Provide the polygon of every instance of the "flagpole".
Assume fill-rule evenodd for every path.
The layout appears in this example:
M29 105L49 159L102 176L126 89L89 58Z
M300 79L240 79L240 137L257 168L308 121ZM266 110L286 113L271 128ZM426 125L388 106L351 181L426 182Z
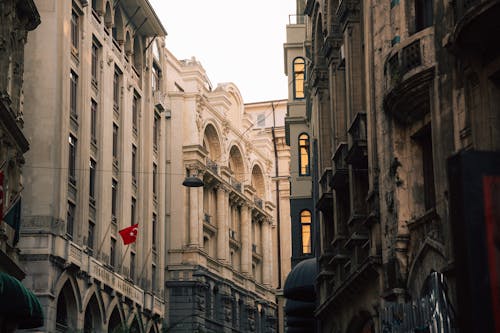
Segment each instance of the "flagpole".
M117 271L119 271L121 268L126 255L127 254L130 247L130 244L128 244L124 253L122 256L121 260L118 267Z
M137 280L139 283L140 281L141 280L144 273L145 268L149 258L152 252L152 247L151 247L145 260L142 267L141 272Z
M99 259L99 255L102 249L102 247L110 230L112 222L110 222L107 229L105 234L103 238L102 239L101 244L99 246L98 250L96 254L96 258Z

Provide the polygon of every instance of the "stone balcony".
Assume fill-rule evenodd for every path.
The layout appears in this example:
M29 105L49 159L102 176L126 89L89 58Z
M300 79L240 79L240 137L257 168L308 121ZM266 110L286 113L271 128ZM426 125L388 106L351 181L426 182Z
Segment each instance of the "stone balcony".
M348 148L348 152L346 158L347 163L352 165L356 168L366 169L368 165L367 152L367 135L366 112L358 112L355 116L348 131L349 137Z
M154 91L153 92L153 102L156 109L160 112L162 112L166 110L166 94L158 90Z
M348 147L347 143L343 142L338 145L332 159L333 161L333 165L331 181L330 185L334 190L340 190L346 187L348 183L348 167L346 159L348 152Z
M386 58L384 73L384 107L385 111L393 115L398 121L408 124L422 118L429 110L430 96L434 77L436 60L434 42L434 27L429 27L411 36L394 46Z

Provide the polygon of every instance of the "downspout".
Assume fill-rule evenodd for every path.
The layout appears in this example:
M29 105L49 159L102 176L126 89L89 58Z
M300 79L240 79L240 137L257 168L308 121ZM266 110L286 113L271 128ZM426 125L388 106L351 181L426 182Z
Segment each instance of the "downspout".
M271 104L273 115L272 138L273 142L275 161L276 199L276 206L277 212L276 216L277 232L277 253L278 281L277 290L282 289L281 282L281 242L280 211L280 204L279 181L279 176L278 155L276 138L275 131L276 122L275 115L275 109L274 102L271 102ZM281 326L280 320L277 320L277 332L281 332ZM277 298L276 303L278 304ZM279 314L279 308L278 311Z
M274 151L275 161L275 167L276 189L276 206L277 212L276 216L277 228L277 244L278 250L277 248L278 264L278 284L277 289L281 289L281 239L280 232L281 234L280 221L280 203L279 180L279 174L278 155L276 138L275 131L276 122L275 115L275 109L274 102L271 102L271 105L273 114L273 118L272 135Z

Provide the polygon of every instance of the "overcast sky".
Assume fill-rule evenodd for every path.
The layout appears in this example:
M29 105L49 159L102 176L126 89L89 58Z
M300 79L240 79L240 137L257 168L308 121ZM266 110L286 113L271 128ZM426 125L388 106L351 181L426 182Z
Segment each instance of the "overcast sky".
M166 47L179 59L185 59L194 56L202 63L213 86L223 82L233 82L239 87L245 103L287 98L287 78L284 73L283 44L286 40L286 25L288 21L288 15L294 13L295 0L150 0L168 34L166 38Z

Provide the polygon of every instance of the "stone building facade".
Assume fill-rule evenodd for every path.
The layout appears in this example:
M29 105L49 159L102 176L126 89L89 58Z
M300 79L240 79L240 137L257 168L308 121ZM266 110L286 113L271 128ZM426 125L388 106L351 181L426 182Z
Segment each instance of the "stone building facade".
M171 54L167 54L167 91L171 116L167 128L169 147L166 173L170 175L169 185L166 189L166 196L170 198L167 210L167 247L166 286L168 298L168 323L174 332L274 332L276 325L276 301L273 286L273 275L276 268L273 244L273 237L277 205L273 196L274 186L272 179L275 157L272 141L267 133L254 130L254 118L247 113L240 93L235 85L230 83L219 84L213 88L202 66L196 59L178 60ZM203 180L204 187L183 187L182 183L186 176L196 176Z
M23 186L22 168L25 162L25 154L29 148L29 141L23 132L25 107L23 103L23 85L25 46L28 38L28 34L40 24L40 17L34 1L25 1L7 0L0 2L0 14L2 18L2 23L0 29L0 221L0 269L2 288L1 301L4 305L0 314L0 331L8 331L8 325L19 326L20 322L5 312L7 307L15 307L14 304L8 304L6 279L21 280L25 278L26 272L19 259L19 250L18 246L20 219L18 210L22 202Z
M27 45L25 72L25 133L32 147L26 157L24 180L24 200L20 247L22 251L21 259L27 270L26 285L35 291L41 301L46 318L43 332L116 332L128 327L132 332L160 332L165 312L164 286L165 248L164 230L165 222L165 195L160 189L165 187L166 121L164 110L166 110L163 55L165 30L147 0L37 1L43 24L31 35ZM136 242L128 246L124 245L118 231L138 223Z
M311 136L313 199L318 214L316 222L317 257L320 270L317 280L319 303L314 311L322 332L405 332L409 330L444 327L453 332L458 326L457 317L463 320L461 329L472 331L465 323L479 317L478 312L492 313L487 304L495 304L495 297L489 299L477 310L458 302L461 297L457 291L457 283L466 288L474 283L474 277L461 285L462 275L474 275L463 267L464 258L457 257L452 243L459 241L453 232L461 218L452 208L450 199L457 196L453 178L448 169L454 156L464 156L473 151L488 151L498 155L500 142L498 102L499 90L499 61L498 42L486 29L498 29L499 4L495 1L448 2L438 1L308 1L303 2L307 16L303 52L306 62L306 116ZM439 318L427 310L437 302L440 309ZM492 158L486 165L491 169L496 169ZM464 249L472 245L462 243ZM439 301L432 297L439 294Z

